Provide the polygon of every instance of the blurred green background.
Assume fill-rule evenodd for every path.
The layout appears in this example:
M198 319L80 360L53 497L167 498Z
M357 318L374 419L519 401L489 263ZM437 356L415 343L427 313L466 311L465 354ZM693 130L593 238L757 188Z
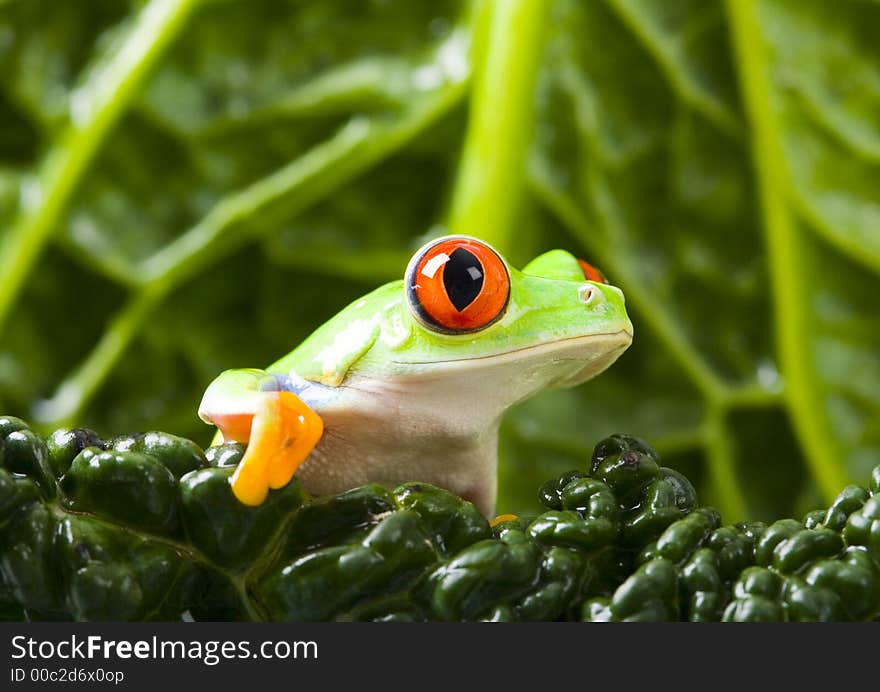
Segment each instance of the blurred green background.
M880 455L880 6L866 1L504 0L477 2L222 0L0 0L0 410L51 427L76 422L106 434L160 428L207 443L211 432L195 416L202 390L221 369L271 363L353 298L402 273L410 253L429 237L448 231L481 235L519 265L546 248L563 247L594 262L625 292L637 334L633 346L608 373L576 389L546 393L509 413L502 430L501 512L534 508L538 482L580 464L598 438L616 430L642 435L731 520L795 515L831 497L850 480L864 483Z

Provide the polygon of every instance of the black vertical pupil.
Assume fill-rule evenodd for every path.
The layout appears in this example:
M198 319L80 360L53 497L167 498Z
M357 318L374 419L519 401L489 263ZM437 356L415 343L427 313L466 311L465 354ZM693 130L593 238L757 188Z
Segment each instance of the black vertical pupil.
M460 312L470 305L479 294L482 288L484 279L482 266L478 258L469 251L463 248L458 248L452 252L448 262L444 265L443 282L448 297L455 308Z

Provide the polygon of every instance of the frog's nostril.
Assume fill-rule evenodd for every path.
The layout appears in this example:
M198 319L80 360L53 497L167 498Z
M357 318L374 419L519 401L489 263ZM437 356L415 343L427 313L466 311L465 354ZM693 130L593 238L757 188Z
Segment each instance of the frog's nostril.
M578 294L579 300L585 304L589 304L601 301L601 291L594 286L589 284L585 284L578 289Z

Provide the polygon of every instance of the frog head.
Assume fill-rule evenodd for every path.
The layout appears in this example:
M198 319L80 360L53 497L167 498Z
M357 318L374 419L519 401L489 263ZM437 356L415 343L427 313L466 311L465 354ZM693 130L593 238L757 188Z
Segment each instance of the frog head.
M427 243L412 256L402 281L391 282L350 305L297 349L295 362L279 361L271 370L291 368L304 377L339 387L369 380L421 382L429 389L446 390L460 382L473 394L474 385L487 388L496 408L502 409L544 388L576 385L604 371L630 345L633 332L621 290L607 282L598 270L564 250L546 251L519 271L482 240L466 236L446 236Z

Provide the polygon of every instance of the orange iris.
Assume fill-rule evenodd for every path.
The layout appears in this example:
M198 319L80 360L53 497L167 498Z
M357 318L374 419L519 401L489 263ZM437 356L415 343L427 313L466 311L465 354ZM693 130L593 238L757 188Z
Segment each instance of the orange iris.
M483 329L499 319L506 307L510 291L510 279L504 262L492 248L477 239L458 237L442 239L424 249L411 264L406 277L408 296L419 318L428 328L445 333L465 333Z
M605 284L609 283L601 271L592 265L583 260L579 259L577 260L583 272L584 276L587 280Z

